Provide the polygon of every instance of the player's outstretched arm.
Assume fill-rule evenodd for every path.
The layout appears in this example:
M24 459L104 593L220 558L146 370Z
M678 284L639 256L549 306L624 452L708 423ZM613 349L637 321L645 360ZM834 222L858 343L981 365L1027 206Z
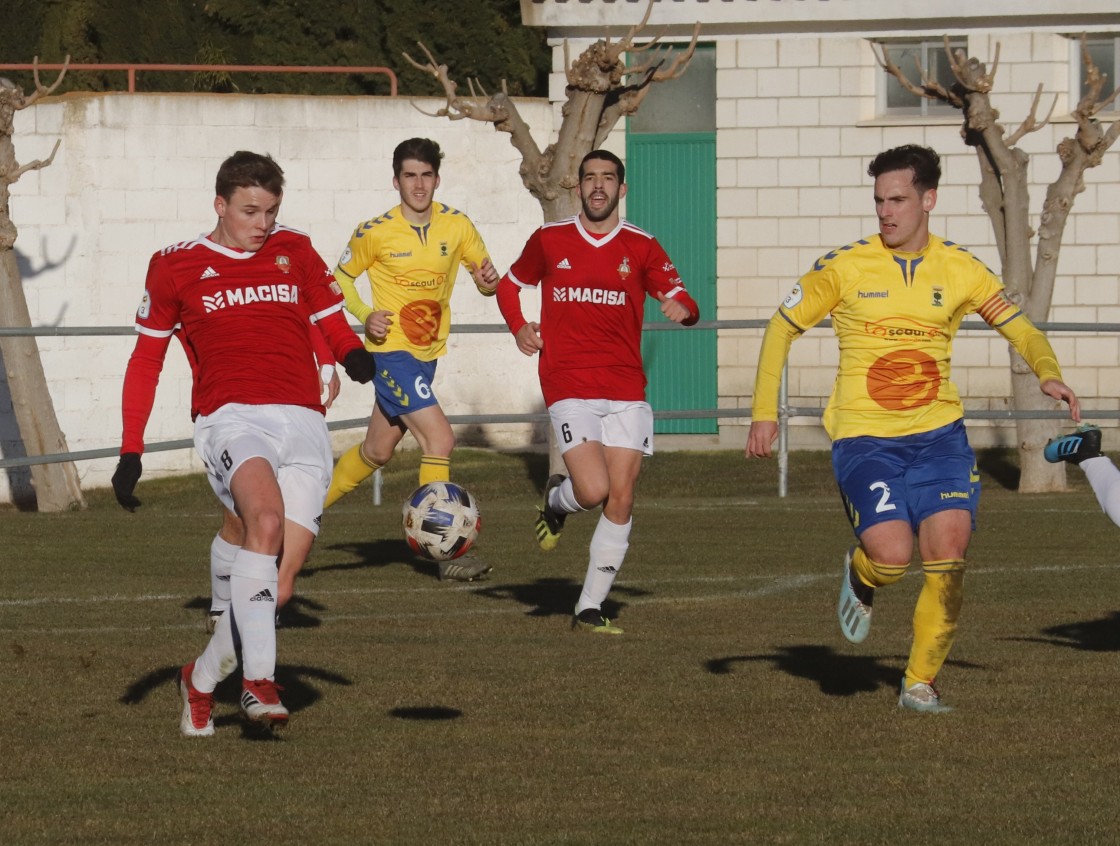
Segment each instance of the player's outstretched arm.
M111 480L116 499L122 507L131 512L142 504L134 492L142 472L141 455L144 449L144 432L154 404L156 390L171 336L140 334L126 370L122 393L122 442L119 462Z
M1066 402L1069 407L1071 419L1075 422L1081 422L1081 413L1079 400L1073 391L1063 381L1051 379L1041 383L1040 387L1043 393L1058 401Z

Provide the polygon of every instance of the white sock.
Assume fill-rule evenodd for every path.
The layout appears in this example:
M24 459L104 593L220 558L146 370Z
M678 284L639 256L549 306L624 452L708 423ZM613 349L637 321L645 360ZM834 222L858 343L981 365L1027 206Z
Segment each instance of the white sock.
M231 674L237 668L237 658L231 614L225 613L219 618L213 634L206 648L200 657L196 660L192 683L199 692L211 693L219 683Z
M230 576L234 559L240 547L230 543L222 538L220 534L215 536L211 546L210 566L211 588L211 613L224 612L230 606Z
M1105 456L1084 459L1079 465L1085 473L1092 487L1102 509L1113 522L1120 526L1120 472L1109 458Z
M566 478L563 483L554 488L550 492L548 504L555 511L568 514L586 511L578 502L575 496L573 486L570 478Z
M276 657L276 638L275 623L278 574L276 556L247 551L243 547L238 552L233 564L230 582L233 620L241 639L244 678L248 680L270 679L274 678Z
M590 560L582 591L575 610L576 615L589 608L601 608L602 603L606 598L621 567L628 548L628 541L632 524L632 520L623 525L614 524L601 514L590 544Z

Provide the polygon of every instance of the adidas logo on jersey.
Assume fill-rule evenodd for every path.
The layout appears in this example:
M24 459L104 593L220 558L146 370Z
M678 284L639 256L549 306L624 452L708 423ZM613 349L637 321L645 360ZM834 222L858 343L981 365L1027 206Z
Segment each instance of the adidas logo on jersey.
M557 269L571 269L571 265L568 259L565 256L556 266Z
M203 280L213 278L219 276L218 272L208 265L198 279Z
M299 303L299 291L297 285L267 284L252 287L231 289L219 291L212 295L203 295L202 300L204 308L207 313L228 307L264 302Z
M255 601L268 602L275 602L275 600L269 589L266 588L250 598L250 601L257 602Z

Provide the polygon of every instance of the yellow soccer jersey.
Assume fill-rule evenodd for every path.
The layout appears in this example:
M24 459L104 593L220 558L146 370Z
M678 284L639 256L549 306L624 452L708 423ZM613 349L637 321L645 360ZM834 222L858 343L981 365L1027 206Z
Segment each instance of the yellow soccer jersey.
M792 340L830 314L840 351L837 377L822 421L832 440L857 436L893 437L930 431L963 417L958 390L950 380L952 340L966 314L976 312L1015 346L1041 381L1062 377L1048 340L1004 294L1001 281L965 248L933 236L922 253L895 252L884 246L878 234L826 254L801 279L770 321L761 351L753 402L755 420L776 420L780 375Z
M357 227L335 268L335 277L343 290L346 308L362 323L375 310L391 311L393 323L385 340L380 343L366 335L366 349L379 352L408 351L421 361L430 361L444 354L450 327L450 300L459 266L480 265L488 256L483 240L468 217L460 211L434 201L430 223L425 226L414 226L404 218L400 206ZM371 289L372 303L366 303L359 295L355 283L363 271L367 273Z

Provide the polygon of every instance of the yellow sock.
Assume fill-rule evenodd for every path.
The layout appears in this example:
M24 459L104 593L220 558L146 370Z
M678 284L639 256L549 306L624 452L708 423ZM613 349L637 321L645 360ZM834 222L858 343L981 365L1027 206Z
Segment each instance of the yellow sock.
M894 566L880 564L869 558L861 546L857 546L852 557L852 568L861 582L868 587L876 588L896 582L904 575L908 565Z
M324 508L328 508L344 496L353 490L363 481L371 476L381 466L366 458L359 443L341 455L335 465Z
M932 683L945 661L953 644L963 596L963 581L965 561L961 558L923 562L924 584L919 596L913 617L914 639L906 671L905 683L907 687L919 682Z
M419 485L422 486L429 483L450 480L450 457L427 455L421 455L419 474Z

